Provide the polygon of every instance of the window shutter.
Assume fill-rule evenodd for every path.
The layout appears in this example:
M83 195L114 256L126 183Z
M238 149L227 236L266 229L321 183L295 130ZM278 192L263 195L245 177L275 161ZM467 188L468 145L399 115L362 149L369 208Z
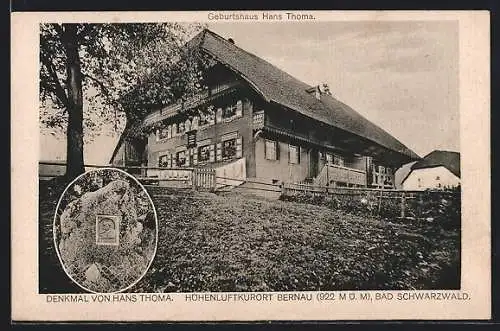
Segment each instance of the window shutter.
M280 159L280 155L279 142L277 141L273 142L275 143L276 156L276 160L279 160Z
M177 124L173 124L172 127L172 132L171 136L174 137L177 135Z
M187 132L191 130L191 122L188 118L185 122L185 131Z
M177 167L177 154L175 153L176 154L172 154L172 167L175 168Z
M218 108L216 112L216 123L218 123L222 122L222 108Z
M190 165L191 153L191 149L187 149L185 152L186 161L185 164L188 168Z
M242 115L243 108L242 101L240 100L238 100L236 104L236 115L237 117L241 117Z
M195 148L193 150L193 165L197 165L198 163L198 150L199 149Z
M159 131L157 128L156 133L156 141L159 141L160 140L159 135Z
M193 118L192 127L193 130L198 128L199 124L199 116L196 116Z
M166 167L169 168L170 166L170 156L168 153L164 155L166 159Z
M242 156L242 137L238 137L236 141L236 156L237 158L241 158Z
M222 159L222 143L217 143L216 146L216 161L221 161Z
M215 145L213 144L210 145L209 156L209 162L215 162Z

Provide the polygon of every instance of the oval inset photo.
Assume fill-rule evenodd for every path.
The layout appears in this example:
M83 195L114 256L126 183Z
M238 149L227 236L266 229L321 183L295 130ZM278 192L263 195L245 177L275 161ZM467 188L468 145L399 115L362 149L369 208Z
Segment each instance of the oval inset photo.
M87 291L95 293L107 293L120 292L130 288L144 276L149 268L156 253L158 233L158 220L152 200L143 186L132 176L124 171L112 168L103 168L84 173L71 182L62 194L57 205L53 228L55 249L66 273L74 282Z

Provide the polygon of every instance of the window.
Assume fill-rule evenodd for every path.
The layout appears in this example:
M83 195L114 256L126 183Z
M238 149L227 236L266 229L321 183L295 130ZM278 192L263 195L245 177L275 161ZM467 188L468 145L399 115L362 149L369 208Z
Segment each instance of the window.
M206 145L198 148L198 162L208 162L210 158L210 146L212 145Z
M292 164L299 164L300 162L300 150L299 146L289 145L289 163Z
M182 166L186 165L186 151L181 151L176 153L177 166Z
M207 125L213 124L215 120L215 114L213 106L209 106L206 110L201 110L199 114L200 115L199 122L199 126L201 127Z
M170 154L165 154L165 155L161 155L159 158L158 166L161 167L169 167Z
M329 153L326 153L326 161L329 165L330 164L333 162L333 155Z
M440 176L436 176L436 180L440 180Z
M334 155L334 164L340 166L344 166L344 159L343 157L338 155Z
M268 140L266 140L265 143L265 159L272 160L278 160L278 146L276 141Z
M201 127L205 125L208 125L209 122L208 119L209 114L205 114L202 112L201 114L200 112L199 122L199 126Z
M236 154L236 138L232 139L230 139L223 142L222 149L222 158L225 159L234 157Z
M185 124L186 123L182 122L178 124L178 134L180 134L180 135L184 133L185 131Z
M235 104L233 105L228 105L228 106L224 108L223 113L223 118L228 119L226 118L230 118L236 115L236 106Z
M162 128L158 130L158 140L160 140L168 138L168 127L164 127L166 128Z

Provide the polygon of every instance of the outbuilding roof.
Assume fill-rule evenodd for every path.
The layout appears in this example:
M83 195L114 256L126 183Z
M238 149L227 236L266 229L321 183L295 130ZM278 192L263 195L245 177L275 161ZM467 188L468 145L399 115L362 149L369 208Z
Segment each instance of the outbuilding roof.
M442 166L446 168L456 176L460 178L460 155L458 152L438 150L434 150L419 161L414 164L411 168L412 171L419 169L430 168Z

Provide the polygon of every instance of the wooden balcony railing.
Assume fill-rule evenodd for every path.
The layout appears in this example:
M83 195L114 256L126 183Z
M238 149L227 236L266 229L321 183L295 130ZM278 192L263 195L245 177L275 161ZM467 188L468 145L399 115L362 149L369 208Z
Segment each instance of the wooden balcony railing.
M218 97L222 95L230 92L239 86L239 82L236 81L223 84L214 89L209 93L208 91L199 93L187 99L183 104L179 102L168 106L160 110L155 111L145 117L144 124L151 124L168 118L176 114L183 109L188 109L196 107L200 104Z
M362 186L366 186L367 182L366 172L362 170L351 168L341 166L332 164L326 164L322 169L319 175L315 179L314 183L318 185L326 185L333 182L354 185Z

